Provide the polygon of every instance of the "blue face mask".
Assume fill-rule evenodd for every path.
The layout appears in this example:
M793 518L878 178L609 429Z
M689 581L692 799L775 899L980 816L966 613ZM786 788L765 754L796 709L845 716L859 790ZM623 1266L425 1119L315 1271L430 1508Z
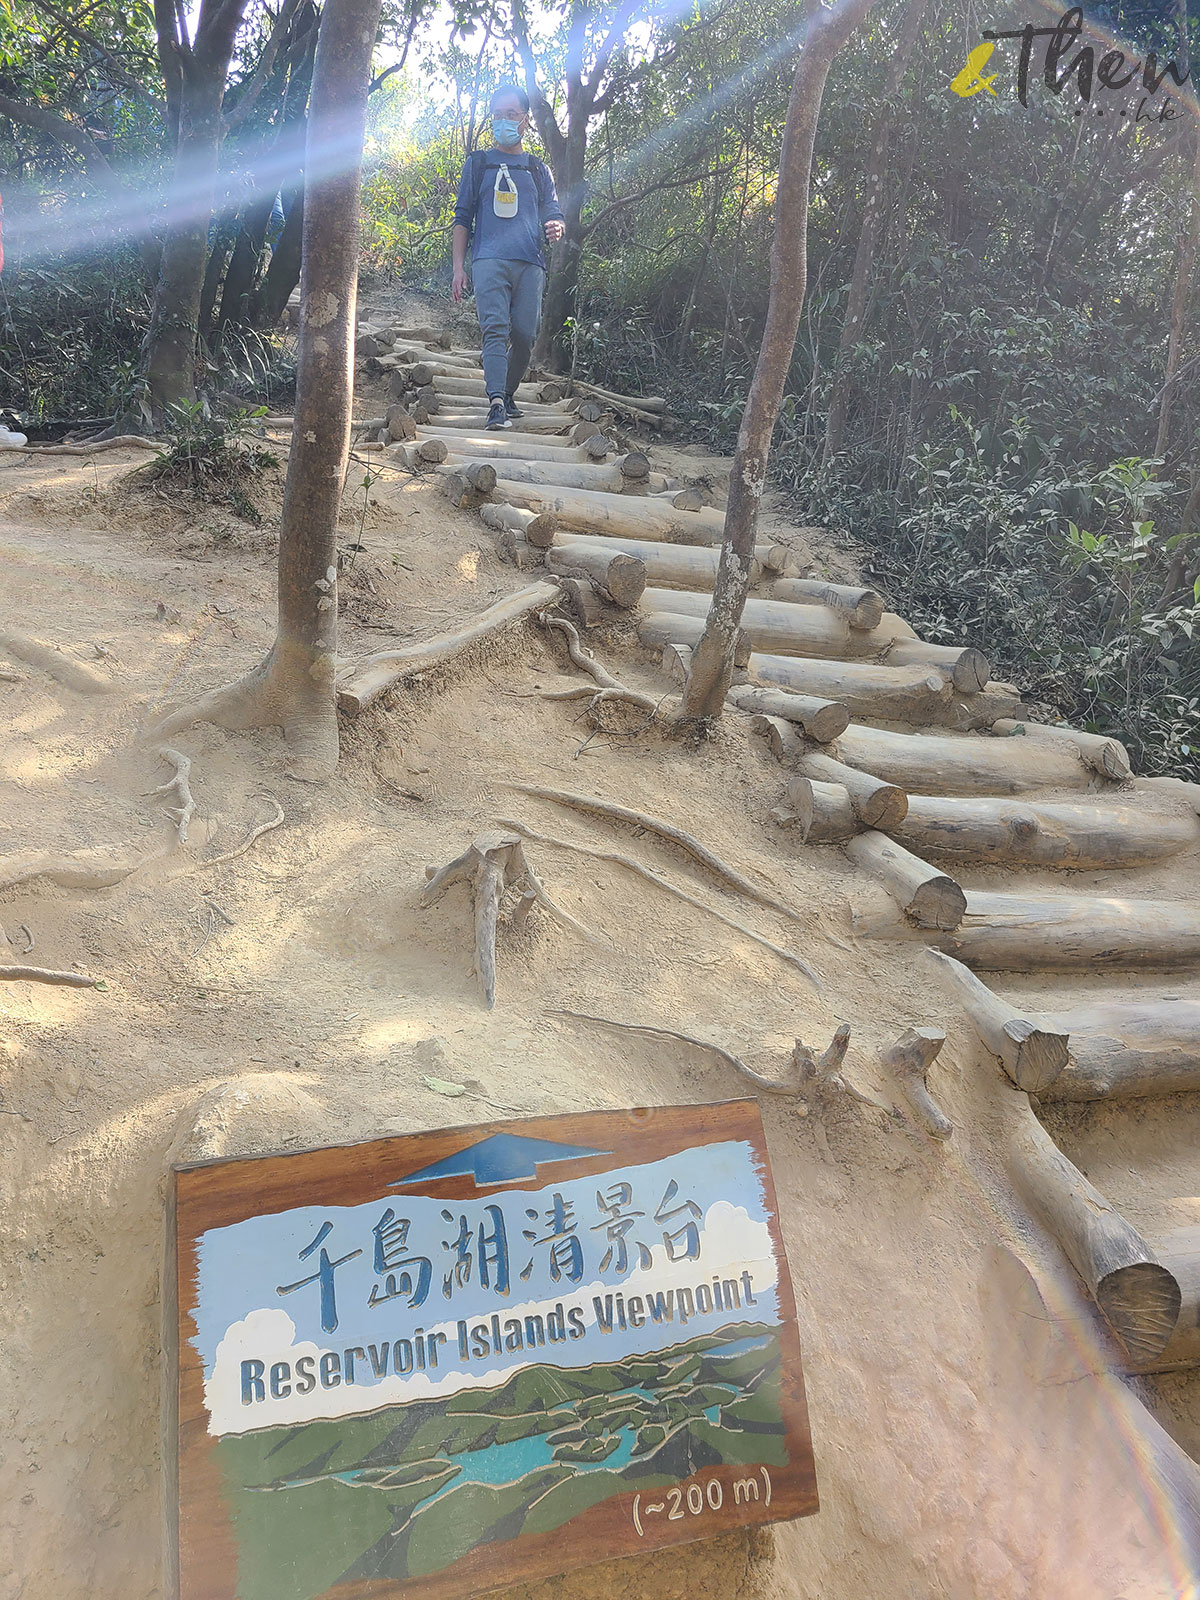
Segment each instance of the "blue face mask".
M511 146L517 144L520 134L519 125L516 119L493 117L492 122L493 137L499 146Z

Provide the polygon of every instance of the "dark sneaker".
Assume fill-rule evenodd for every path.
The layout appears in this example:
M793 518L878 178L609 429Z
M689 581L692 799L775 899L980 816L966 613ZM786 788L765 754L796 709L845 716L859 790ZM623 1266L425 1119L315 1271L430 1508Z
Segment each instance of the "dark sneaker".
M516 405L514 395L510 393L505 395L504 405L506 415L510 418L519 418L524 415L523 411Z
M490 430L508 429L512 427L506 412L506 407L504 399L491 399L486 427Z

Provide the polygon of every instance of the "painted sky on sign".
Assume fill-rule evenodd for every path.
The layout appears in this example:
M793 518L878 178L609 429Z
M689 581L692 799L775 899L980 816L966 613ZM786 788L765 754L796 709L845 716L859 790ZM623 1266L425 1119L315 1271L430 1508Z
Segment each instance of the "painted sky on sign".
M481 1384L493 1384L534 1361L574 1367L657 1348L716 1328L734 1318L717 1313L680 1322L600 1334L591 1299L619 1291L627 1297L699 1285L750 1270L758 1303L744 1315L768 1322L777 1321L777 1269L770 1241L762 1182L749 1143L731 1141L580 1179L551 1179L535 1190L489 1192L470 1201L440 1201L396 1189L380 1200L352 1207L302 1207L208 1231L200 1238L195 1347L203 1360L212 1431L219 1433L350 1413ZM238 1399L237 1370L242 1358L294 1361L300 1355L413 1337L416 1330L448 1332L440 1373L374 1381L368 1369L354 1386L245 1409ZM458 1356L455 1322L545 1314L560 1302L584 1309L586 1336L536 1350L463 1363ZM373 1228L388 1207L409 1222L408 1251L430 1258L433 1274L427 1300L411 1310L405 1297L369 1304L382 1280L375 1270ZM476 1257L480 1224L491 1233L496 1205L505 1217L510 1279L508 1294L481 1286L475 1259L469 1283L443 1290L462 1216L466 1216ZM579 1281L551 1276L546 1220L557 1194L565 1204L583 1246ZM617 1249L604 1260L612 1242L597 1192L608 1199L622 1182L633 1191L624 1212L640 1212L625 1237L629 1262L622 1273ZM317 1272L321 1247L333 1262L359 1250L332 1270L338 1327L325 1330L318 1281L283 1296L277 1290ZM675 1233L695 1219L700 1255L688 1258L686 1232L668 1248L663 1231ZM662 1223L654 1221L673 1179L677 1187L666 1206L683 1209ZM327 1223L333 1224L316 1250L300 1259ZM640 1243L651 1253L648 1266L637 1247Z

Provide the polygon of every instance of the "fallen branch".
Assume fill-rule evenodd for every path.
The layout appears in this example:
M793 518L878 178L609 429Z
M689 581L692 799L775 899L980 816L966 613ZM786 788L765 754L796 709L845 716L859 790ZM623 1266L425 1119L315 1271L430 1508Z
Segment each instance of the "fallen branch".
M427 882L422 894L422 906L431 906L453 883L470 879L475 916L474 964L489 1011L495 1004L495 946L500 903L507 889L520 890L521 900L513 919L514 926L522 926L534 904L540 904L561 923L592 941L596 936L551 899L526 860L519 835L510 832L490 831L478 835L466 851L440 869L426 868Z
M0 981L33 981L54 985L81 988L95 988L99 980L81 973L58 971L36 967L20 966L0 966Z
M247 852L260 837L281 825L286 818L283 809L273 797L269 797L277 813L274 817L252 829L242 843L229 851L196 863L196 870L212 867L229 861Z
M338 676L338 703L340 708L352 715L356 714L404 678L446 664L479 639L559 598L559 585L543 581L531 585L497 602L456 630L394 650L372 654L342 668Z
M716 876L748 897L805 926L810 925L806 918L775 896L761 889L683 830L638 811L593 797L512 781L503 781L501 786L624 823L654 834L683 850Z
M576 852L621 866L719 920L751 940L763 946L803 973L812 981L819 993L823 992L820 980L813 968L800 957L771 941L744 924L687 892L653 870L622 853L604 850L540 832L512 819L499 819L501 826L512 829L529 839Z
M884 1054L883 1064L899 1082L914 1118L930 1136L939 1140L948 1139L953 1131L952 1125L930 1095L927 1086L927 1070L944 1045L946 1036L942 1030L933 1028L908 1028Z
M195 808L188 780L192 761L176 749L164 745L157 750L160 758L171 764L175 770L171 779L149 792L150 797L174 794L180 802L176 808L167 807L167 814L177 824L179 844L186 844L188 827Z

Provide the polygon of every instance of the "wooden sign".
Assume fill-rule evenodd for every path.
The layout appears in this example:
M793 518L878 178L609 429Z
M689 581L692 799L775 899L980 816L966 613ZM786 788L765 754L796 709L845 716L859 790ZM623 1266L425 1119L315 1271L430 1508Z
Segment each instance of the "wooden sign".
M175 1364L173 1580L179 1600L377 1600L393 1596L456 1597L556 1574L574 1566L816 1511L817 1496L791 1290L757 1104L742 1101L502 1122L290 1154L174 1168L168 1342Z

